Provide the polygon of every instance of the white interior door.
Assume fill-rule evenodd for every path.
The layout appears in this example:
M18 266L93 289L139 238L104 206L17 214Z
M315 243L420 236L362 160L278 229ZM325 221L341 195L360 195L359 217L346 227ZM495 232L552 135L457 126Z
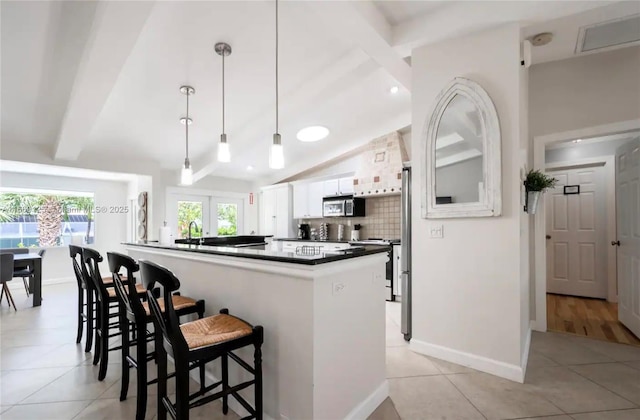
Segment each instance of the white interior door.
M632 331L636 336L640 337L640 140L636 140L631 143L618 148L616 155L616 180L618 221L617 226L617 240L611 245L618 245L617 257L618 261L618 301L619 321Z
M561 170L550 172L559 182L555 188L547 192L545 199L546 204L547 238L547 291L551 293L598 298L607 298L607 288L606 199L605 171L603 165L585 168ZM580 194L564 194L564 186L580 186Z

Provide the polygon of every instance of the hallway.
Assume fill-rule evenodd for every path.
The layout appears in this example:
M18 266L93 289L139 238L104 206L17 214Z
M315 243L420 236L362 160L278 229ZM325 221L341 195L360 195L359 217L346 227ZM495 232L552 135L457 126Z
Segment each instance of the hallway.
M634 335L618 321L618 304L599 299L594 299L552 294L547 294L547 308L548 330L558 332L571 334L618 343L640 346L640 339Z

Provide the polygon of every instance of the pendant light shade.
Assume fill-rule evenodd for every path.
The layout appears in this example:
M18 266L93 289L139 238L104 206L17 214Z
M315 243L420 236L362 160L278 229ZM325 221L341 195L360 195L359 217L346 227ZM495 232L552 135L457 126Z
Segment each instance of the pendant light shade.
M181 118L181 123L185 124L185 157L184 164L181 170L181 185L189 186L193 184L193 171L189 159L189 125L193 122L189 117L189 99L190 95L196 94L194 88L190 86L180 86L180 92L186 96L186 118Z
M271 169L280 169L284 168L284 152L279 131L279 103L278 99L279 94L278 75L278 20L278 0L275 0L275 19L276 35L275 58L275 76L276 98L276 131L273 136L273 142L271 146L270 152L269 165Z
M231 158L230 150L229 148L229 144L227 143L226 134L222 134L220 140L218 144L217 155L217 160L220 162L230 162Z
M280 169L284 168L284 151L281 142L280 134L273 134L273 142L271 146L269 160L269 164L270 168L275 169Z
M218 144L217 155L217 160L220 162L230 162L231 158L230 150L225 131L225 57L230 55L232 51L231 46L226 43L221 42L215 44L214 49L216 53L222 57L222 133Z

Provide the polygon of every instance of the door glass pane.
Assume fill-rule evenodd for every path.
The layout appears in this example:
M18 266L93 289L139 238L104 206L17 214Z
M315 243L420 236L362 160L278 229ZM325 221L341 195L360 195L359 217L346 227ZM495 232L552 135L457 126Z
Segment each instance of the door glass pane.
M195 221L197 226L192 228L191 237L202 237L203 206L202 202L190 201L178 201L178 233L181 238L187 238L189 233L189 226L190 222Z
M231 204L219 203L217 206L217 223L218 229L217 234L220 236L237 235L237 231L238 225L237 223L238 207L236 204Z

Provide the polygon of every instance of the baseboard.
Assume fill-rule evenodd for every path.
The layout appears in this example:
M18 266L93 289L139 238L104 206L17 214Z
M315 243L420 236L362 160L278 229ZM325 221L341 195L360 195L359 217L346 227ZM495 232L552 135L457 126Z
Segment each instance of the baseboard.
M533 331L543 332L547 332L547 327L546 322L547 321L543 322L539 320L531 320L530 322L530 326Z
M521 366L515 365L457 350L429 343L412 338L410 342L410 349L415 352L447 361L453 363L461 365L500 377L520 383L524 383L524 372Z
M239 403L237 401L234 397L229 397L228 402L229 408L237 414L242 418L248 416L249 416L249 412ZM220 381L220 379L216 378L211 372L205 369L205 375L208 380L210 384ZM190 371L190 377L198 383L200 383L199 372L197 368ZM263 413L263 419L268 420L276 420L265 413Z
M529 354L530 350L531 339L532 335L532 331L531 327L529 327L526 337L521 358L521 366L523 381L521 382L524 382L524 377L526 376L526 372L528 361Z
M385 379L368 397L354 408L345 418L347 420L354 420L367 419L389 395L389 385L388 380Z

